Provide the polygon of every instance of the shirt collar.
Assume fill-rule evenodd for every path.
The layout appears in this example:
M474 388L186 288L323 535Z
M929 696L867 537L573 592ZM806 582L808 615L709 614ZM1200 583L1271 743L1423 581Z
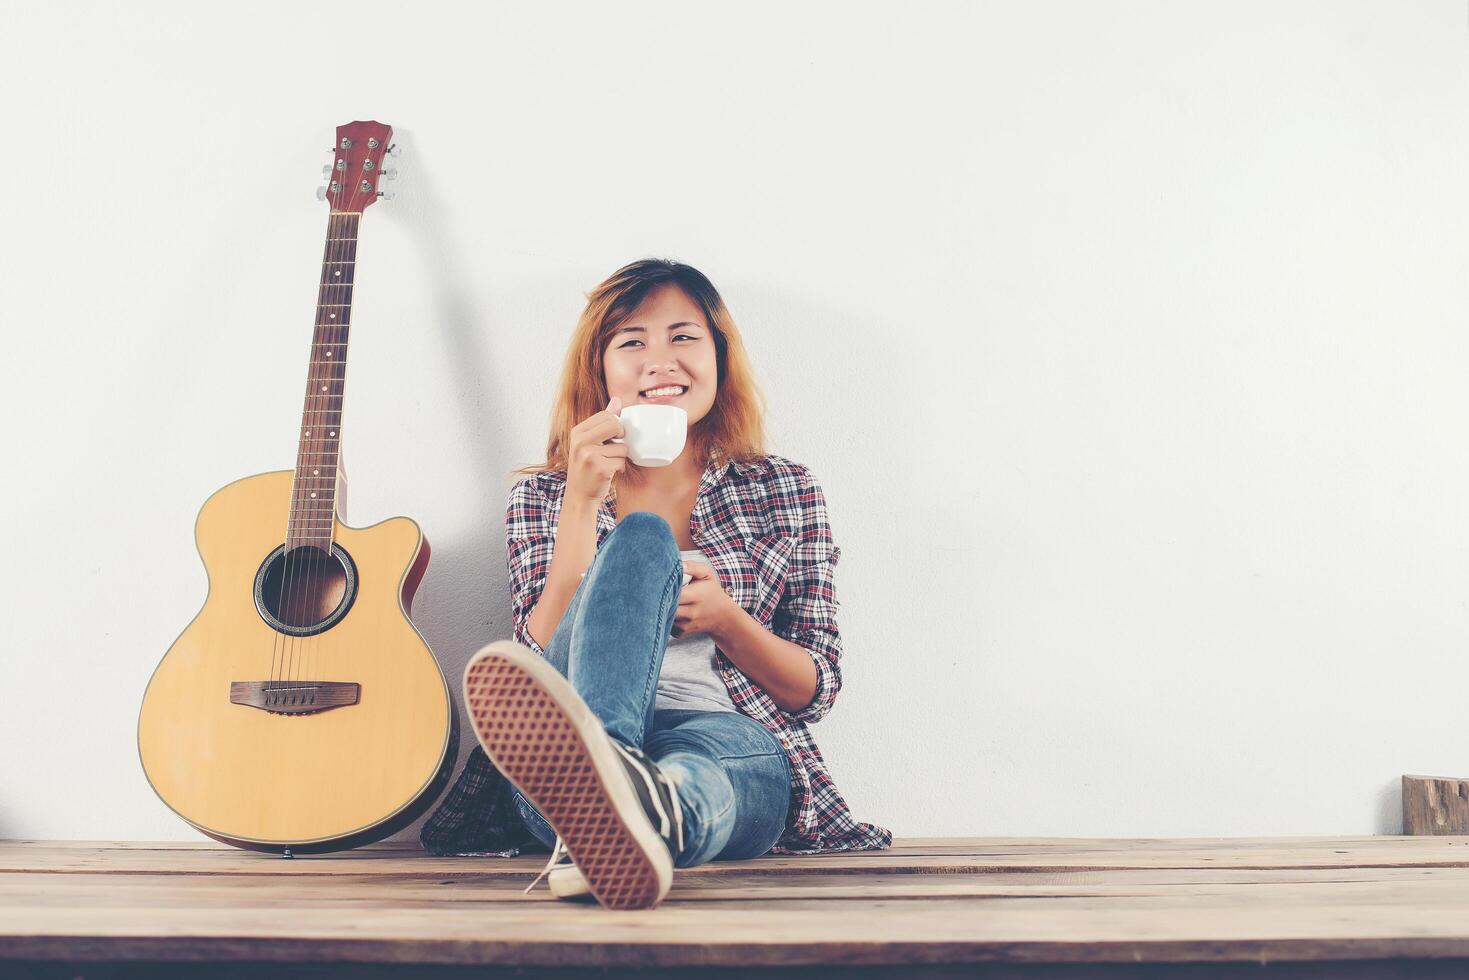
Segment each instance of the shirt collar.
M769 469L769 457L748 462L727 459L709 460L700 479L700 494L710 487L717 486L731 468L741 477L756 477L764 475ZM545 476L564 484L567 474L563 471L543 471Z
M717 486L731 467L742 477L756 477L764 474L768 467L768 457L749 462L722 459L718 461L712 460L707 464L700 485L700 493L708 487Z
M731 469L741 478L757 478L766 474L770 465L768 455L749 462L720 457L708 461L701 477L696 496L693 513L699 516L707 504L709 493L723 481ZM616 525L611 506L605 498L598 507L598 524L600 529L610 532ZM564 485L566 475L565 471L553 471L555 478Z

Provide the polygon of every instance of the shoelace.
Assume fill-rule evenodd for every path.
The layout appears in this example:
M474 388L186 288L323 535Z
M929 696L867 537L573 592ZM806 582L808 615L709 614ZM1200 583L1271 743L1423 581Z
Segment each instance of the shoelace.
M569 853L566 848L563 839L558 835L549 861L536 878L525 890L523 894L529 893L557 864L563 856L569 857Z

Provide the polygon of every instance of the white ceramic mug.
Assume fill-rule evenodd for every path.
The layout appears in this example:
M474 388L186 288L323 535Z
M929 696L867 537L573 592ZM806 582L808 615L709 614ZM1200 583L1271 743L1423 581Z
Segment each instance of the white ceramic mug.
M670 465L683 451L687 435L688 419L686 410L679 406L664 404L634 404L622 409L619 417L626 435L611 442L625 442L629 449L629 459L638 466L657 467Z

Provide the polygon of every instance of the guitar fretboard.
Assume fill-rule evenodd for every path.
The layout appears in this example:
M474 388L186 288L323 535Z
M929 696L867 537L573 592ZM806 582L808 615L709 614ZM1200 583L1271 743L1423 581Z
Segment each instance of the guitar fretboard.
M331 545L340 455L341 425L358 229L361 213L332 211L329 218L298 449L286 543L288 549L307 544L329 550Z

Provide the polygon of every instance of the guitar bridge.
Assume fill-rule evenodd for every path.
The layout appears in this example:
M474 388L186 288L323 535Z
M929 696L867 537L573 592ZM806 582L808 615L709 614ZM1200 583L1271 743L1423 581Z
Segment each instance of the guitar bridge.
M297 715L314 713L359 703L360 685L354 682L311 681L233 681L230 685L230 703L259 708L273 714Z

